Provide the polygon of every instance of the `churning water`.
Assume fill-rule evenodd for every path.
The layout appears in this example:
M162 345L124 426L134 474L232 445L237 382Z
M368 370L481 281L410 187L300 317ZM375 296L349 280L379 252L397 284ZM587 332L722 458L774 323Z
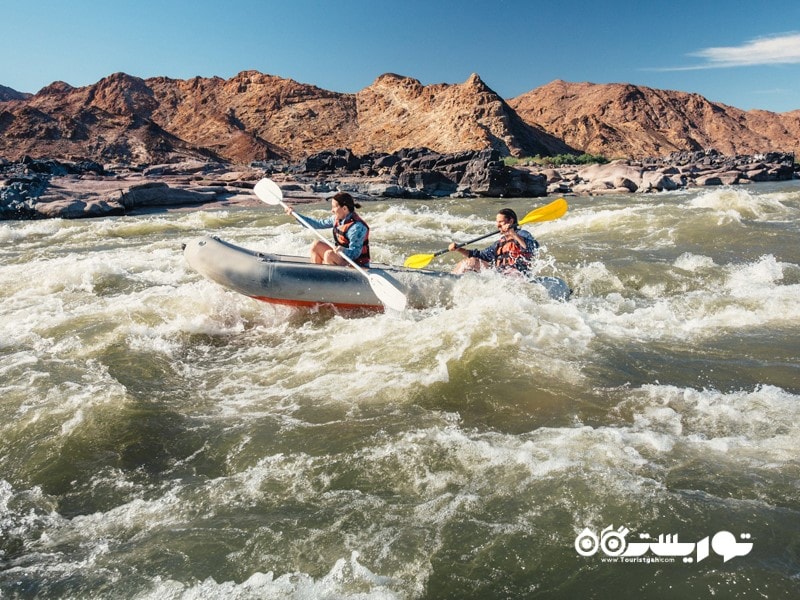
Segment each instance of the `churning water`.
M397 314L344 314L270 306L227 291L190 270L182 257L181 242L208 233L256 250L303 255L314 237L268 205L78 221L1 222L0 231L0 598L788 598L800 595L800 190L796 182L651 195L569 198L570 212L559 220L528 226L545 247L539 272L566 278L576 293L567 304L551 300L540 290L488 273L460 280L452 305ZM399 265L410 253L431 252L492 230L497 209L511 205L521 217L545 199L370 202L361 211L371 225L374 259ZM430 267L451 268L453 254L437 258ZM328 208L320 203L303 212L322 215Z

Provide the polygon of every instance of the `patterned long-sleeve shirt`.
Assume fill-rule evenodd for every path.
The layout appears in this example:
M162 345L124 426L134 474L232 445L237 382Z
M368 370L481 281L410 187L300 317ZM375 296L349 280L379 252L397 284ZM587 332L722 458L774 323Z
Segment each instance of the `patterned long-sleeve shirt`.
M516 232L525 242L526 247L524 250L520 248L521 256L518 258L513 266L518 270L524 272L528 271L531 262L536 256L538 250L539 244L529 232L523 229L517 229ZM497 266L498 256L498 249L508 241L502 237L492 245L482 250L468 250L468 256L472 258L477 258L488 263L493 266Z
M355 261L360 257L365 240L368 232L367 228L363 223L356 221L352 226L348 228L345 234L350 244L346 248L342 247L334 240L335 245L341 248L340 252ZM333 216L322 219L317 219L294 212L315 229L329 229L333 228L335 221ZM349 214L342 222L345 223L351 218Z

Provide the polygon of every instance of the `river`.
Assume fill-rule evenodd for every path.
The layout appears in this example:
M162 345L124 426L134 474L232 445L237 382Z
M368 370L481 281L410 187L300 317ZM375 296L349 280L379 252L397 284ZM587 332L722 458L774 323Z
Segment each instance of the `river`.
M657 194L570 198L566 216L527 227L544 246L538 272L563 277L575 291L568 303L548 299L539 289L490 273L460 280L451 304L393 314L341 314L267 305L230 292L194 273L183 260L181 243L207 233L255 250L303 255L314 237L275 207L257 205L97 219L0 222L0 598L421 598L797 598L800 590L800 186L797 181ZM374 260L393 263L492 231L496 210L510 205L521 217L548 198L369 202L360 211L370 224ZM436 257L430 268L450 269L456 255ZM322 217L328 206L313 203L302 212Z

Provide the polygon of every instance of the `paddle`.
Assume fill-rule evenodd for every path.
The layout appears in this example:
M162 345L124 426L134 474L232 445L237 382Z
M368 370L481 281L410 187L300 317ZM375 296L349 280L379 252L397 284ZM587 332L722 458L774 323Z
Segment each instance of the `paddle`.
M530 212L522 219L518 223L519 226L534 222L553 220L562 217L567 211L568 207L567 203L562 197L550 203ZM413 255L407 258L404 263L405 267L417 269L425 267L436 257L449 252L449 248L430 254L419 254ZM499 232L495 231L460 244L456 244L456 248L460 248L494 235Z
M406 296L389 281L377 273L368 272L345 254L340 254L345 260L367 279L373 291L384 306L399 312L404 311L407 301ZM283 201L282 191L278 185L269 178L263 178L255 186L254 190L259 199L269 205L280 205L287 209L287 205ZM304 226L335 250L334 243L323 235L299 215L293 212L293 216Z

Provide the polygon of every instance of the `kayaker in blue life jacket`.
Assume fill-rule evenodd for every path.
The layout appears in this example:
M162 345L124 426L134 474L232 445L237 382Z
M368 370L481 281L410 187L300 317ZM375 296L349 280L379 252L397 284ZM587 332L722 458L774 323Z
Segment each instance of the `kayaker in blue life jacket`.
M459 274L470 271L478 271L485 268L493 268L501 272L518 273L527 273L531 264L538 254L539 244L529 232L519 227L517 214L511 208L503 208L496 214L496 225L501 234L500 239L492 245L482 250L467 249L459 246L454 242L450 244L449 250L458 252L467 257L454 267L453 272Z
M354 210L362 206L355 202L351 195L345 192L339 192L331 198L331 217L320 220L297 213L290 207L286 207L285 212L290 215L295 214L300 216L315 229L322 229L333 228L333 235L335 246L335 250L322 240L315 241L310 250L310 259L316 264L336 265L345 266L349 264L342 254L346 255L357 264L363 267L368 267L370 262L369 241L369 226Z

